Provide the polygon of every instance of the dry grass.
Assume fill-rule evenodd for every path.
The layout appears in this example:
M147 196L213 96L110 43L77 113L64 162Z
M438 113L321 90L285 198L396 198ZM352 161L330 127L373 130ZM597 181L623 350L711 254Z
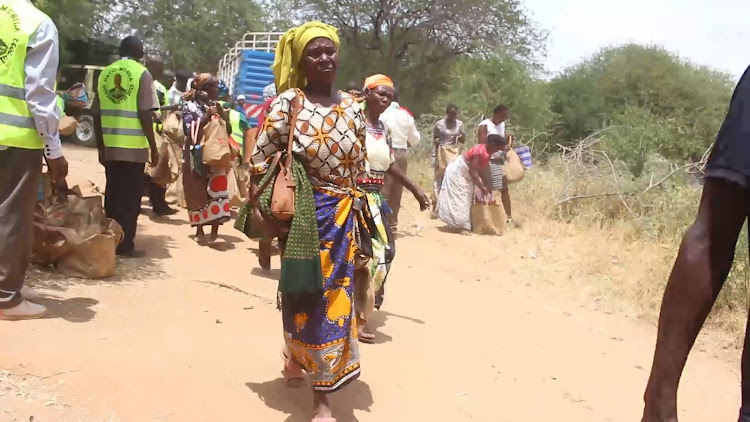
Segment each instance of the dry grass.
M615 196L587 198L558 204L564 198L580 195L592 195L616 192L609 168L581 177L575 177L567 163L557 156L528 172L525 181L511 188L515 214L526 221L524 230L540 238L571 236L579 237L577 259L579 285L585 285L593 300L606 303L609 308L626 309L651 322L657 319L664 287L684 233L693 221L700 198L701 186L698 179L684 172L678 173L662 185L644 194L623 197ZM710 318L709 325L730 336L736 346L744 329L748 306L748 293L750 274L748 267L748 237L745 229L738 242L735 265ZM622 192L640 192L653 181L675 168L660 160L649 160L647 176L635 178L617 166L618 186ZM432 185L432 169L424 154L419 154L410 164L410 175L424 187ZM610 177L600 176L609 173Z

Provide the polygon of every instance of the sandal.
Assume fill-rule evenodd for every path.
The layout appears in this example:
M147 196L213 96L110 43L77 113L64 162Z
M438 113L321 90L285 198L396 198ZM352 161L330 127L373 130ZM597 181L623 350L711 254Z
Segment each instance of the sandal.
M335 418L329 417L322 418L318 417L312 419L312 422L337 422L337 420Z
M298 388L302 386L305 382L304 375L304 371L299 363L287 357L286 353L282 352L282 356L284 360L284 368L282 372L284 379L288 386L294 388Z
M369 344L375 344L376 340L376 335L371 333L368 333L363 330L357 333L357 335L358 341L362 343Z

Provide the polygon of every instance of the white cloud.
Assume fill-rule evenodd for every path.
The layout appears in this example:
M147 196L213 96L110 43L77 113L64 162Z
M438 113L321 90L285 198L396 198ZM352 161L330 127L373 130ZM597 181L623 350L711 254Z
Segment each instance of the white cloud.
M750 63L750 24L750 0L630 0L626 2L610 0L525 0L525 5L531 12L534 19L551 34L548 49L547 68L555 73L593 54L602 47L630 42L660 45L696 63L729 72L739 78Z

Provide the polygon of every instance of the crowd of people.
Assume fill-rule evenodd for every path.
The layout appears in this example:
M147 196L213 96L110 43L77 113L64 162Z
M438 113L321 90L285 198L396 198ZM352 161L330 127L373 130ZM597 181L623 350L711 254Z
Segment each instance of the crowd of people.
M374 311L383 304L387 277L396 255L396 237L402 190L409 190L423 211L431 208L448 226L467 231L471 229L470 208L477 201L500 201L512 222L509 182L502 163L514 146L505 126L510 110L501 105L478 126L476 146L460 151L470 137L455 105L447 105L446 116L434 124L433 151L435 178L430 197L407 176L408 148L421 141L412 114L398 103L397 89L390 77L378 73L338 91L334 86L339 63L339 37L335 28L317 21L287 31L278 44L273 65L274 82L263 91L266 111L259 127L251 129L245 117L243 95L231 100L225 85L209 73L168 72L160 58L144 56L143 44L137 37L125 37L120 46L120 59L105 68L98 80L96 106L100 139L99 156L107 178L105 205L107 215L120 223L125 236L116 253L127 258L141 255L134 246L142 195L147 191L156 215L174 214L165 201L165 189L146 174L146 164L157 165L160 159L156 138L168 113L179 114L183 141L182 174L187 216L200 242L215 241L220 226L231 218L226 165L201 163L200 154L208 131L237 144L233 150L250 174L243 230L266 245L276 238L281 254L279 296L284 342L283 376L290 387L301 387L309 376L313 392L313 422L335 422L327 397L360 376L359 343L372 343L376 339L368 324ZM64 185L68 170L58 135L59 106L54 89L59 55L55 24L26 0L0 0L0 5L12 9L24 23L15 34L20 45L0 65L0 311L1 320L33 319L45 315L44 307L33 303L34 292L23 286L28 264L34 205L44 158L54 184ZM656 354L646 397L645 422L676 421L676 390L687 354L728 273L737 236L747 215L747 149L742 147L748 118L742 106L750 84L747 73L741 80L707 167L708 175L698 219L686 237L665 295ZM749 421L750 406L743 406L741 421ZM750 394L743 389L743 403L750 401ZM12 29L0 26L0 37ZM749 376L743 365L743 380Z

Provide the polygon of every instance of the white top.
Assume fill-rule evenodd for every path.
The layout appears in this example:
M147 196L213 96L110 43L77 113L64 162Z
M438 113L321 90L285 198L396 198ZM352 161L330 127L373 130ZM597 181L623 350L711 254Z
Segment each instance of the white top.
M409 146L414 147L420 142L421 136L415 125L415 121L412 115L404 108L394 101L389 108L381 114L380 119L390 131L392 142L393 149L407 150Z
M499 125L495 125L491 119L486 119L479 124L479 127L486 126L487 128L487 135L496 134L500 135L504 137L506 136L505 126L505 122L501 122Z
M61 113L57 104L57 95L55 91L55 85L59 60L59 47L58 32L56 27L50 18L45 16L36 31L30 36L24 65L25 77L25 99L37 130L44 143L44 154L47 159L56 159L62 157L63 153L59 135L59 121Z
M177 83L173 83L172 87L168 91L168 105L178 105L180 104L185 93L177 89L176 84Z
M275 84L276 83L272 83L266 86L265 86L262 92L262 96L264 102L276 97L277 95Z

